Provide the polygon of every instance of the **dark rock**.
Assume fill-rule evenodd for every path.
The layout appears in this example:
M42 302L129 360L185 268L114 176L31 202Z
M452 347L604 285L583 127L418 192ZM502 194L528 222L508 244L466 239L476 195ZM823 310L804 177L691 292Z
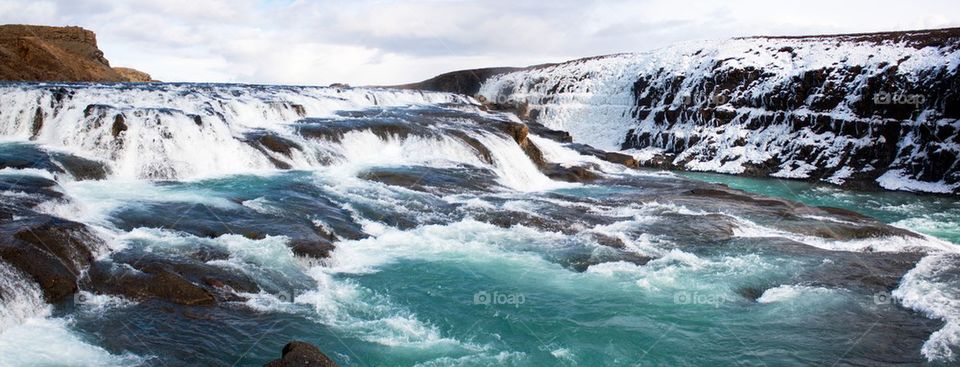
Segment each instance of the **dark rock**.
M128 130L128 127L125 122L125 118L123 114L117 114L114 118L113 122L111 126L111 133L114 138L116 138L122 133Z
M358 177L368 180L375 181L394 186L398 186L421 192L454 193L461 193L465 190L480 191L488 191L490 187L496 184L496 176L489 170L464 166L456 168L440 168L417 166L407 167L380 167L372 168L360 173Z
M87 286L98 293L117 294L136 300L157 299L181 305L200 306L208 306L216 304L216 300L213 294L200 286L189 281L164 264L151 261L142 264L138 263L130 264L138 267L134 268L110 262L100 261L93 264L88 273Z
M503 122L497 125L498 128L512 138L532 161L539 167L543 167L546 163L542 153L536 145L528 139L529 128L526 124L511 122Z
M61 301L76 292L78 276L93 261L93 251L104 245L82 224L44 215L39 215L34 217L6 223L0 225L0 259L26 273L39 284L47 301L53 303Z
M51 153L51 157L62 166L64 170L78 180L102 180L107 178L109 171L105 163L88 159L67 154L59 153Z
M329 257L331 252L336 248L332 243L323 239L310 240L300 239L290 240L288 245L295 255L305 257L316 259L324 259Z
M565 167L559 164L552 163L548 163L540 170L551 179L569 182L589 182L598 179L600 176L592 171L585 167L579 166Z
M736 293L747 299L751 301L755 301L762 296L765 291L763 289L755 287L741 287L736 290Z
M329 367L335 367L338 365L323 353L316 347L305 342L297 341L293 341L284 346L282 353L282 357L264 365L264 367L301 367L306 366Z
M272 152L281 154L287 157L291 157L293 149L302 150L302 147L298 144L288 139L277 136L265 131L258 131L247 135L248 142L258 144L263 148Z
M39 134L39 133L43 126L44 118L43 111L41 107L37 107L34 116L31 128L31 140L35 140Z
M519 70L521 68L486 68L484 69L476 69L457 71L443 74L421 82L397 86L396 88L416 89L447 92L473 96L478 93L483 82L493 76Z
M562 143L569 143L573 142L572 136L567 132L559 130L554 130L547 127L541 124L533 122L528 122L527 124L530 130L533 134L553 140Z

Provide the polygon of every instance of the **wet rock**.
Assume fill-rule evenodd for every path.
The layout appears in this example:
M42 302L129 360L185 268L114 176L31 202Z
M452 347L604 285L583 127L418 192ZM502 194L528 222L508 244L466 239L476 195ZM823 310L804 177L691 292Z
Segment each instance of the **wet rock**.
M588 145L575 143L573 144L567 144L566 146L584 155L594 156L595 157L608 162L619 164L632 168L636 168L640 165L632 156L620 153L603 151L590 146Z
M78 180L105 180L109 172L107 165L101 162L80 157L68 154L58 153L51 153L51 156L65 171Z
M43 110L39 107L37 107L34 116L31 127L31 140L35 140L39 134L39 133L43 126L44 119Z
M810 282L816 285L827 287L861 288L871 292L888 292L897 288L901 278L917 264L926 254L918 252L888 253L866 253L836 252L824 256L830 261L826 261L809 273L803 275Z
M171 267L155 261L148 261L142 264L137 262L133 264L118 264L106 261L98 261L91 266L86 280L87 286L97 293L118 294L128 298L138 300L157 299L181 305L200 306L209 306L217 303L214 295L209 291L177 274Z
M573 141L572 136L568 132L559 130L554 130L547 127L541 124L533 122L528 122L527 124L530 130L530 132L538 136L544 137L561 143L572 143Z
M551 179L569 182L589 182L600 178L600 176L584 166L576 166L566 167L559 164L548 163L540 170Z
M545 166L546 162L543 157L542 153L536 145L528 139L529 128L526 124L511 122L502 122L496 125L500 130L512 138L532 161L539 167Z
M0 259L27 274L38 283L47 301L53 303L61 301L76 292L78 275L93 261L93 253L104 246L83 224L43 215L38 215L33 217L0 224Z
M78 180L95 180L104 179L110 171L105 163L80 157L70 154L58 152L48 152L33 144L19 143L12 143L0 148L0 168L8 168L22 169L31 168L48 171L55 174L68 173Z
M461 193L466 190L475 191L486 191L496 183L496 176L489 170L464 166L455 168L438 168L418 166L407 166L405 167L380 167L372 168L358 174L360 178L406 188L416 191L442 193Z
M301 239L294 239L289 242L288 245L296 256L306 257L316 259L323 259L328 258L335 247L331 242L324 239L309 240Z
M577 272L585 272L590 266L612 262L625 262L640 266L647 264L653 258L627 251L606 251L606 252L583 254L565 259L566 264L564 265Z
M113 122L111 126L111 133L114 138L117 138L122 133L128 130L128 127L125 122L125 118L123 114L117 114L114 118Z
M459 130L448 130L447 132L455 137L456 137L473 148L482 161L489 164L493 164L492 154L489 149L478 140L470 136L464 132Z
M302 150L302 147L298 144L288 139L280 137L264 131L249 133L247 136L248 142L259 144L259 148L261 147L272 152L278 153L290 158L293 150Z
M309 118L300 121L295 127L297 134L309 138L319 139L337 142L341 141L346 133L354 131L369 131L382 139L404 139L409 136L430 137L436 136L435 132L423 126L409 123L396 119L325 119Z
M297 341L293 341L284 346L282 353L282 357L264 365L264 367L301 367L306 366L329 367L335 367L338 365L323 353L316 347L305 342Z
M766 290L756 287L741 287L736 290L736 293L748 300L755 301L761 297Z

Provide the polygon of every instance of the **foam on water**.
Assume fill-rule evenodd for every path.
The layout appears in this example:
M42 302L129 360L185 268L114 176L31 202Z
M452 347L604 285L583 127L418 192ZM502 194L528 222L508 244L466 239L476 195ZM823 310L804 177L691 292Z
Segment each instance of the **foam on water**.
M311 307L318 322L336 328L343 333L354 336L369 342L391 347L423 349L461 349L471 351L483 350L481 347L446 337L434 326L418 319L416 315L391 302L387 296L380 295L349 280L337 279L317 267L308 272L318 283L317 289L298 294L295 303Z
M22 272L0 261L0 330L5 330L19 324L32 317L45 315L49 310L42 297L42 292L36 283L28 278Z
M496 163L494 170L498 175L502 184L512 189L520 191L541 191L576 186L576 184L554 181L543 174L526 155L516 143L491 134L481 134L476 138L490 149L491 154Z
M261 88L223 85L183 85L159 85L99 86L66 86L65 96L57 95L54 86L11 85L0 88L1 109L9 112L0 116L0 133L3 137L34 141L48 146L110 163L112 178L134 179L139 178L181 179L270 170L274 169L270 155L244 142L243 135L256 129L268 129L289 136L290 124L305 116L319 117L333 116L336 111L357 109L373 106L406 106L456 102L469 105L469 99L451 94L379 89L353 89L290 87ZM308 156L300 155L291 161L298 168L316 163ZM35 115L43 122L38 131L34 131Z
M930 236L918 235L920 237L893 236L848 240L834 240L788 232L760 225L747 219L725 214L737 220L737 225L734 229L734 235L739 237L754 238L783 237L814 247L833 251L872 252L901 252L914 250L940 252L959 252L960 248L953 244Z
M393 137L383 138L368 130L346 132L338 143L325 142L322 149L333 152L335 157L339 158L339 163L343 165L352 165L360 167L375 166L426 165L444 167L458 163L482 166L481 162L469 146L448 136L432 137L409 136L405 138Z
M904 306L924 313L929 317L944 320L945 324L941 329L932 334L923 346L922 351L923 355L930 360L955 361L960 353L960 266L960 255L953 253L930 255L922 259L917 266L904 276L898 288L892 292L892 296L899 300Z
M0 335L0 366L16 367L21 366L75 366L79 367L96 366L129 366L141 364L147 359L130 354L114 355L100 347L90 344L70 330L69 322L65 319L53 318L35 317L26 320L21 324L3 331Z
M141 358L132 355L116 356L101 348L88 343L71 331L68 320L57 318L49 318L52 308L44 302L40 288L31 280L15 269L0 261L0 357L0 366L43 366L47 365L66 366L127 366L140 363Z
M836 293L839 291L826 288L800 285L782 285L774 288L767 289L757 300L758 303L777 303L792 302L799 299L799 300L807 301L802 303L818 302L818 300Z

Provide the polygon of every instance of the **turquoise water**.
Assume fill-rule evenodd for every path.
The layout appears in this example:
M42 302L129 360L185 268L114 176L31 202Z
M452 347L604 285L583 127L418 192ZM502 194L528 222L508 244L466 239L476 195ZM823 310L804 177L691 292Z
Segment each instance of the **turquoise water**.
M530 227L499 227L473 219L483 210L454 203L482 201L503 212L579 204L600 211L622 209L620 202L607 202L645 189L627 186L588 186L537 193L461 193L455 198L369 182L328 179L336 173L320 171L259 176L245 175L199 181L157 183L153 190L138 183L83 182L66 186L71 195L115 208L104 211L114 220L137 218L136 212L163 213L168 203L198 203L212 212L199 211L174 227L195 231L194 221L210 216L244 218L243 210L256 198L261 211L280 208L264 226L293 234L298 219L321 219L317 206L352 206L375 222L403 213L421 225L406 229L367 223L364 229L375 236L341 242L329 263L305 268L278 252L283 246L268 239L238 243L229 238L207 239L174 237L170 227L151 239L153 250L176 254L202 241L248 255L230 261L266 284L283 284L296 297L293 303L278 302L270 293L219 311L157 312L158 305L147 302L105 313L71 315L79 333L114 353L146 356L148 365L177 364L189 360L211 365L260 365L272 359L287 340L300 339L316 344L343 365L372 366L601 366L664 365L677 366L762 365L793 366L867 363L892 359L904 364L923 364L919 346L941 324L894 305L874 303L874 292L856 287L820 286L804 281L824 260L823 255L759 250L776 241L764 238L732 238L719 246L700 246L667 236L648 238L641 235L633 242L658 258L642 265L619 261L594 264L581 273L568 267L569 257L603 250L586 237ZM681 215L685 208L638 205L639 215L615 215L610 232L640 233L671 224L656 217ZM764 294L759 302L742 295L750 287ZM770 187L759 181L742 180L741 186ZM143 240L131 240L129 251L145 246ZM822 203L831 203L846 196L830 194ZM161 189L162 195L143 197L143 192ZM248 252L269 247L268 257ZM203 353L185 353L199 345ZM653 181L672 182L669 178L648 178Z
M855 211L893 225L929 235L960 244L960 198L948 196L886 191L858 191L842 189L835 186L823 184L812 184L807 182L769 178L753 178L709 173L689 172L678 172L679 175L707 182L724 184L730 187L758 194L788 199L814 206L823 206L836 207Z
M40 365L63 356L49 353L54 348L89 351L91 365L207 366L259 366L278 357L282 346L293 339L313 343L343 366L665 366L952 365L948 352L960 354L954 342L926 356L924 346L938 331L949 340L958 312L951 307L957 276L955 264L943 263L943 273L917 280L915 291L947 296L936 314L909 309L889 300L901 279L924 255L897 252L907 245L941 244L939 240L893 238L887 252L848 252L835 250L886 241L888 237L856 237L862 224L822 210L806 217L774 203L719 195L715 182L758 194L857 211L891 224L960 244L960 205L955 198L884 192L857 192L797 182L683 173L694 180L610 167L605 178L590 184L557 183L545 178L509 137L469 130L488 125L464 123L478 116L437 108L388 114L391 126L411 121L439 127L426 137L382 140L377 135L356 133L339 142L302 141L341 154L327 164L309 169L248 172L187 180L67 180L51 176L65 200L44 204L42 211L88 224L105 238L111 250L98 260L133 267L143 258L193 269L245 277L256 286L233 294L215 307L180 306L158 300L131 301L105 295L86 301L58 305L40 319L59 334L32 327L37 318L0 335L0 355L15 355L14 365ZM484 164L468 147L431 140L455 127L477 133L498 163ZM335 234L337 247L323 260L296 257L288 246L296 240L311 240ZM26 157L35 145L7 145L12 157ZM9 184L5 196L27 200L33 195ZM38 172L10 169L0 175L34 175ZM356 115L374 127L379 114ZM385 152L371 152L371 144L396 148ZM820 228L838 238L813 238Z

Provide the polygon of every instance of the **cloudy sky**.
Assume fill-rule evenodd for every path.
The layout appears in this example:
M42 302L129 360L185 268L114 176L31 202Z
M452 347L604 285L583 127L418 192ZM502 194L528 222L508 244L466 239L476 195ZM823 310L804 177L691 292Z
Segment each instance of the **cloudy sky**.
M960 26L960 3L956 0L815 0L793 1L757 0L612 0L608 1L564 0L531 1L513 0L409 0L35 0L0 0L0 23L80 25L97 32L99 45L114 66L133 66L165 81L199 81L323 85L340 81L356 85L393 84L421 80L445 71L486 66L522 66L602 54L651 50L676 42L756 35L795 35L953 27Z

